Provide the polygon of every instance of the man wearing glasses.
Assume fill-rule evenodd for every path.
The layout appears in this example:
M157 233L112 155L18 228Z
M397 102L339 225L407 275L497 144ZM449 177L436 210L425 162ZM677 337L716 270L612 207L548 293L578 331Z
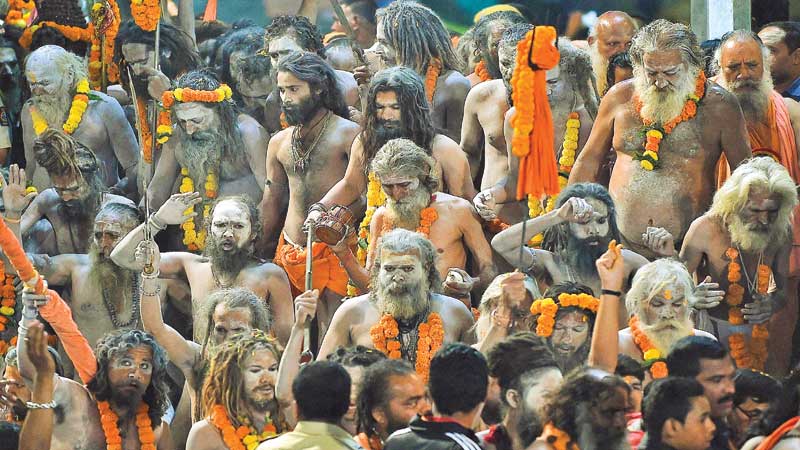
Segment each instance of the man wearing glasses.
M751 425L759 421L763 416L769 405L777 399L781 391L781 387L779 381L764 373L749 369L738 369L734 378L735 388L735 393L733 397L733 408L728 417L728 422L731 427L733 441L737 444L737 448L741 446L747 437L747 432Z

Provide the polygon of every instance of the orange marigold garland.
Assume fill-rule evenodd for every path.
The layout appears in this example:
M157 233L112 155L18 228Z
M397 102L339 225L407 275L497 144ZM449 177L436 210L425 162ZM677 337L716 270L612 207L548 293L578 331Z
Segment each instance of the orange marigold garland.
M572 439L568 433L555 427L553 423L551 422L545 425L543 432L541 436L547 443L550 446L555 450L580 450L577 444Z
M480 82L488 81L492 79L487 68L484 60L482 60L475 66L474 71L475 75L479 77Z
M755 370L763 370L766 361L769 332L767 326L763 324L755 324L752 328L749 346L743 333L732 333L728 339L731 354L739 368L751 368ZM725 300L729 307L728 312L728 320L731 325L739 326L744 325L745 321L742 311L742 305L745 292L745 288L740 284L742 273L742 266L736 261L741 255L736 248L731 247L726 250L725 256L729 259L728 270L728 277L729 285ZM768 293L771 271L769 266L759 263L756 275L756 292L763 295Z
M637 113L640 117L645 126L644 132L645 138L644 150L635 153L634 159L640 161L640 165L644 170L651 171L660 166L659 154L660 144L664 137L672 132L677 125L690 120L696 116L697 106L705 94L706 76L702 70L696 78L695 88L694 92L689 95L680 114L663 125L655 123L652 120L641 117L641 113L643 105L641 101L638 97L634 97L634 106Z
M664 378L668 376L668 369L662 353L655 346L641 329L639 326L639 318L633 315L629 320L629 325L634 342L643 354L643 358L645 365L650 367L650 372L654 380Z
M108 81L115 82L119 80L119 73L117 65L113 62L114 42L119 30L121 17L118 5L115 0L105 0L93 4L91 11L92 30L89 69L89 76L92 87L96 90L100 88L102 83L102 72L104 67L106 68Z
M4 356L8 349L16 344L16 323L15 319L16 307L16 294L13 283L14 275L5 275L5 265L0 260L0 275L3 281L0 290L0 334L5 335L0 340L0 357Z
M106 450L122 450L122 439L118 425L119 417L111 408L109 402L105 401L98 401L97 405L100 415L101 426L105 435L106 445ZM155 434L153 431L151 421L148 415L149 408L147 404L142 402L137 409L135 422L137 429L140 446L140 450L156 450L155 439Z
M208 420L213 426L219 430L222 435L224 443L229 450L255 450L261 442L273 437L277 436L277 430L272 421L268 418L261 433L258 433L246 424L234 427L224 406L220 405L215 405L208 416Z
M143 158L145 162L149 164L153 162L152 145L152 135L149 122L147 115L147 104L143 98L137 98L137 110L139 117L139 123L142 139L141 145ZM161 145L167 141L172 133L171 121L169 116L169 112L162 109L158 112L157 135L156 140L157 144L156 149L159 149Z
M153 31L155 30L160 19L161 11L161 4L160 0L131 0L131 11L135 24L145 31Z
M558 296L558 304L551 298L544 298L535 300L530 308L531 315L538 316L537 321L536 334L542 337L551 337L557 313L560 308L576 307L590 312L596 314L599 307L599 300L591 295L585 294L575 294L563 293Z
M433 58L429 63L426 71L425 80L425 84L426 96L429 103L433 103L433 98L436 88L437 81L442 69L442 65L441 61L437 58Z
M570 174L575 161L579 140L579 134L581 125L579 113L573 111L569 115L566 123L562 146L561 154L558 161L559 165L558 178L559 190L564 189L567 185Z
M7 24L19 28L24 28L27 26L31 13L36 7L34 0L10 0L8 3L8 11L4 21Z
M67 39L73 42L90 42L93 34L93 28L91 24L84 28L74 26L64 25L51 21L41 21L25 29L18 42L25 50L29 49L32 42L33 34L45 25L58 31Z
M419 323L418 330L418 336L415 366L416 371L427 383L430 367L430 362L436 351L440 348L444 341L444 329L442 320L438 313L433 312L428 315L427 322ZM399 334L399 327L396 320L390 314L384 314L376 325L370 328L370 334L374 347L385 354L391 359L398 359L402 358L401 344L398 338Z
M198 90L187 88L177 88L173 90L165 91L162 96L162 102L163 108L159 114L157 131L157 139L158 143L162 144L168 141L172 134L171 113L171 108L175 102L186 103L196 102L209 103L220 103L226 101L230 101L232 97L232 89L226 84L222 84L217 88L210 91Z

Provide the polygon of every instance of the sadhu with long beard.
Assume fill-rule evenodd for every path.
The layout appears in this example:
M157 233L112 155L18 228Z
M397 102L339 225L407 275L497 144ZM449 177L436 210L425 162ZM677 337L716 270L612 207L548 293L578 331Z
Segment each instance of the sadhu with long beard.
M587 41L598 93L602 96L608 89L607 74L610 60L613 56L626 51L630 47L633 36L639 27L630 15L621 11L608 11L597 17L597 21L591 31Z
M715 185L714 175L717 162L723 151L734 168L750 155L743 115L734 96L716 85L705 80L703 59L696 37L687 26L658 19L638 31L633 39L630 54L634 69L634 79L614 86L603 99L589 140L578 156L570 176L570 183L596 180L602 164L611 148L617 152L616 162L611 175L609 190L619 212L618 223L622 239L627 248L649 258L654 255L644 244L642 237L652 223L663 226L681 242L691 221L702 214L710 204ZM647 130L647 137L638 138L643 127Z
M791 241L792 212L799 201L795 184L784 167L768 157L757 157L739 166L716 194L711 209L691 224L679 254L691 272L697 272L698 277L709 277L720 285L726 297L706 298L704 302L691 304L695 308L708 310L714 331L723 343L729 344L738 367L752 367L762 371L766 358L768 333L764 324L785 301L785 290ZM739 348L738 343L747 336L745 349ZM773 282L776 288L769 288Z

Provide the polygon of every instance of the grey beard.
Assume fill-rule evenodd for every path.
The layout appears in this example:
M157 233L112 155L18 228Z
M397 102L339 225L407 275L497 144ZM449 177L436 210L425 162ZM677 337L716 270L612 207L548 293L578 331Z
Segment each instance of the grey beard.
M204 185L208 172L209 168L217 168L221 161L223 139L221 134L215 130L206 130L195 132L191 137L184 132L180 132L180 147L183 153L184 162L196 187Z
M404 320L409 320L419 316L430 310L430 291L427 280L425 279L412 284L413 283L406 284L402 289L392 292L389 288L392 283L388 285L379 282L377 288L372 294L377 308L382 314L391 314L395 319Z
M592 246L587 244L593 239L578 239L567 229L566 259L572 269L585 278L592 278L597 277L596 260L600 258L607 248L609 240L607 236L597 238L598 245Z
M60 95L60 93L55 95L50 95L36 96L32 97L33 103L38 111L50 127L59 129L66 119L72 100L68 95Z
M630 448L627 442L625 431L617 436L609 435L608 430L596 430L593 424L588 404L584 402L576 406L578 412L576 416L577 434L577 441L578 445L581 450L627 450Z
M398 202L387 196L387 207L394 222L395 226L408 229L415 230L419 224L420 218L420 212L430 204L431 193L421 184L420 187L407 197Z
M114 294L124 296L132 295L131 289L133 282L134 272L121 267L115 264L110 258L106 258L101 255L94 241L90 246L89 251L89 256L92 263L90 271L90 278L94 279L102 289L111 289Z

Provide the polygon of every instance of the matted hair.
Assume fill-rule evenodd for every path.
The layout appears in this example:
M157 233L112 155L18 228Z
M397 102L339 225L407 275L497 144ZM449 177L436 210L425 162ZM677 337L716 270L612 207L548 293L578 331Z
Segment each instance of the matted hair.
M220 347L211 360L209 369L202 388L201 398L204 416L210 414L215 405L221 405L225 407L229 419L235 428L244 424L239 420L246 397L243 374L245 361L258 350L268 350L275 358L276 362L280 362L281 354L276 340L263 331L256 329L251 330L234 336Z
M720 219L724 223L729 223L730 219L744 209L747 203L750 193L757 190L779 195L781 199L781 205L775 222L781 225L778 237L781 242L788 238L791 232L791 227L794 208L798 203L797 186L784 166L770 158L766 157L755 157L744 162L737 167L719 190L714 195L712 205L708 213L712 217Z
M377 10L376 15L377 23L381 24L386 39L396 52L398 64L411 68L421 74L425 73L430 62L434 58L438 58L442 65L442 72L450 70L461 71L460 61L453 49L449 35L440 18L429 8L413 1L403 0L398 0L383 8Z
M655 51L672 50L680 50L684 62L691 67L701 70L705 68L704 58L696 36L689 27L681 23L674 23L664 19L658 19L644 26L633 36L629 52L632 64L635 69L643 67L643 59L645 54Z
M46 58L53 66L58 67L61 73L66 73L71 72L73 76L73 81L70 87L71 91L74 91L80 81L88 77L87 66L83 59L59 46L53 45L44 45L31 52L25 59L25 66L27 69L30 59L38 57L44 53L49 53Z
M397 102L401 107L401 123L406 133L406 137L424 149L426 153L431 154L431 145L437 133L432 121L430 106L426 97L424 83L418 74L412 69L400 65L382 70L375 74L370 83L365 110L362 123L362 142L368 161L372 158L378 150L380 143L375 131L378 121L377 105L376 101L378 93L391 91L396 94Z
M574 46L567 38L558 38L558 47L560 54L559 69L560 67L560 77L566 77L576 94L580 96L586 110L592 118L596 117L598 109L598 103L597 98L594 94L594 87L595 81L590 58L588 54Z
M683 287L685 297L689 304L693 304L695 284L685 265L678 260L665 258L656 260L645 265L638 269L632 281L631 286L626 295L625 305L629 314L638 315L642 313L642 306L664 290L668 286L679 286Z
M376 285L376 281L381 267L382 252L386 251L394 253L404 253L415 252L419 255L423 268L428 274L428 284L431 292L439 292L441 285L441 279L438 271L436 267L437 253L433 245L426 237L419 233L406 230L401 228L397 228L383 235L377 247L375 254L375 261L372 267L371 280L371 285Z
M264 43L264 47L268 49L270 41L288 34L290 31L298 41L298 45L306 51L313 52L324 58L325 56L325 51L321 35L317 27L311 23L309 19L303 16L293 15L281 15L272 18L271 23L265 28Z
M131 349L142 346L149 347L152 352L152 375L142 399L149 407L148 415L153 429L161 425L163 416L169 405L167 375L168 360L165 350L158 344L153 336L141 330L116 330L104 336L96 345L95 354L97 361L97 371L92 379L87 383L86 387L98 401L109 401L112 397L112 388L109 378L109 366L112 359Z
M505 393L510 389L520 390L523 378L530 375L535 371L550 368L560 370L551 350L544 339L531 332L521 332L512 335L501 341L489 350L487 356L490 376L496 378L501 390L501 399L503 403L507 404Z
M561 191L556 201L554 209L556 210L565 204L569 199L574 197L584 199L595 199L605 204L608 212L609 236L610 239L620 240L620 235L616 220L616 209L613 201L607 189L601 185L596 183L576 183L568 186ZM542 248L551 252L557 253L566 250L568 244L569 222L562 222L564 223L548 228L544 233L544 240L542 244Z
M240 205L244 210L248 211L251 229L251 235L250 237L252 242L259 242L263 231L260 210L249 197L242 195L231 195L217 198L213 203L209 213L209 220L205 221L204 226L206 229L207 236L211 236L211 224L214 212L217 206L221 203L227 201L231 201Z
M523 23L527 23L526 19L517 12L511 11L496 11L482 17L476 23L472 29L474 44L477 49L485 51L489 50L486 46L490 34L494 26L502 27L504 30L515 24Z
M371 169L378 178L389 176L410 176L419 179L421 184L427 188L431 193L438 191L440 186L439 180L436 174L436 161L422 149L409 139L398 138L390 140L380 148L372 160Z
M169 57L160 57L159 60L167 63L161 65L161 69L168 78L173 79L183 73L200 67L201 63L200 55L195 49L191 38L187 33L166 21L161 21L160 26L160 32L159 41L160 51L169 50ZM121 25L115 40L113 59L115 63L120 65L119 71L123 87L128 88L127 63L122 52L122 45L127 44L141 44L153 50L155 45L155 31L146 31L142 29L132 20L125 20Z
M78 143L72 136L60 130L53 128L48 128L34 139L33 145L34 157L38 165L44 168L49 174L59 176L68 176L90 180L91 174L98 173L99 165L96 155L92 151Z
M302 81L308 83L311 91L320 90L319 101L329 110L340 117L349 120L349 112L341 91L338 87L336 73L329 63L316 54L308 52L292 52L278 60L277 72L287 72Z

